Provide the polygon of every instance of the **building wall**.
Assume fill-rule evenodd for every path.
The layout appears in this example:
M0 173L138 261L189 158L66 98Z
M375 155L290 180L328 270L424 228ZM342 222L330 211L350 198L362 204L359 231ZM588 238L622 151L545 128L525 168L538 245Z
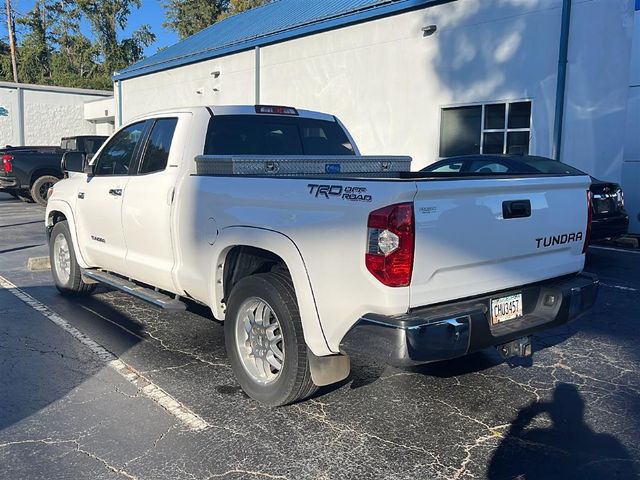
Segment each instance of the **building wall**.
M115 117L117 110L114 97L109 97L96 100L92 100L84 103L84 113L83 115L84 119L93 123L95 130L95 134L100 135L110 135L114 132L115 122Z
M96 94L84 93L75 93L71 91L42 89L42 87L32 88L26 85L21 87L23 93L24 145L59 145L61 137L86 134L96 134L96 128L95 124L84 119L84 103L105 96ZM15 87L0 86L0 107L4 107L9 111L8 116L0 116L0 147L7 144L20 145L20 131L18 91Z
M628 93L627 114L624 157L622 180L627 206L630 216L630 231L640 234L640 1L637 0L634 24L632 60Z
M598 178L621 182L624 151L630 70L632 55L631 50L633 30L634 0L606 0L579 2L574 1L571 27L564 134L562 158Z
M264 47L260 51L260 103L289 105L334 113L344 121L364 154L407 154L413 157L415 170L439 159L441 109L448 106L527 99L532 101L531 154L552 155L562 0L460 0ZM634 7L634 0L573 0L562 160L605 180L622 181L629 83ZM124 81L122 82L124 119L170 106L255 102L255 53L246 52ZM439 28L433 36L424 37L421 28L434 24ZM637 182L626 189L640 190ZM220 78L213 79L213 71L220 71ZM640 198L634 208L640 210Z
M246 104L255 102L255 56L253 52L244 52L231 56L202 62L150 75L123 81L120 88L116 85L114 89L116 104L121 106L121 120L126 123L137 116L160 110L190 106L221 104ZM121 91L122 101L118 100Z
M0 87L0 147L10 144L14 145L18 143L19 119L18 110L18 95L16 90L3 88Z

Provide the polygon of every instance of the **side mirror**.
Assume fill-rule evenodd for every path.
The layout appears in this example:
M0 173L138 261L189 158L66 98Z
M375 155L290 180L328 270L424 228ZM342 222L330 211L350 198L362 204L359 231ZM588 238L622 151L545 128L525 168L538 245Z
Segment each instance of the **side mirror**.
M83 172L85 169L86 155L82 152L69 151L64 153L62 158L61 165L62 170L66 172Z

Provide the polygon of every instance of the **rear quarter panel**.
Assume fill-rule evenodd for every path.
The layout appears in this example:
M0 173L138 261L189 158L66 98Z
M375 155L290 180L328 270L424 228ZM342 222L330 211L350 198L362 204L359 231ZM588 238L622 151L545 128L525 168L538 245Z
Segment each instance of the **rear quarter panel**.
M359 317L367 313L395 314L405 312L409 305L409 288L391 289L380 284L366 269L364 261L367 241L367 222L370 211L390 204L413 201L416 190L414 181L329 180L187 176L180 188L179 241L182 258L178 282L186 289L204 285L198 279L208 279L213 264L218 260L211 257L214 250L223 250L227 245L216 244L217 238L224 239L224 231L230 227L247 226L261 228L281 233L292 240L299 252L306 272L297 274L298 278L309 277L318 315L330 350L337 353L340 340ZM310 185L324 184L338 188L354 187L365 188L372 201L365 202L349 201L338 196L317 195ZM211 304L215 305L219 299L210 299Z

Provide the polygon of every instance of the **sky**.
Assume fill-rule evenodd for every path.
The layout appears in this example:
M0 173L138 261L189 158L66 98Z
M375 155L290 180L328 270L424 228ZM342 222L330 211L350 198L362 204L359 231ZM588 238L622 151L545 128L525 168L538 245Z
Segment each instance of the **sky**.
M177 34L161 26L164 20L164 11L160 1L156 0L145 0L141 8L133 11L129 18L128 24L124 36L128 36L140 26L144 24L149 24L152 32L157 36L156 42L148 47L145 52L146 56L154 55L158 49L172 45L178 41ZM20 14L24 14L33 8L35 1L31 0L12 0L13 9ZM6 24L3 18L0 24L0 36L4 38L7 34ZM84 34L91 38L92 36L89 25L82 25L82 29ZM2 5L4 10L4 1Z

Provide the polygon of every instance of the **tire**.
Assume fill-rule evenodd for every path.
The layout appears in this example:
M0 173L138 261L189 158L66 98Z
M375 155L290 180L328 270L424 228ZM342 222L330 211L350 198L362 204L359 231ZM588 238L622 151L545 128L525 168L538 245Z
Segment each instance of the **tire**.
M30 190L31 198L38 204L42 206L46 206L48 201L47 197L48 189L52 186L59 181L59 178L51 175L46 175L37 178L33 183Z
M59 221L53 228L49 242L51 270L55 285L61 294L70 296L77 295L88 294L94 289L95 285L86 283L82 280L81 269L77 262L69 228L67 221Z
M311 395L317 388L313 383L311 378L308 355L294 289L290 279L282 274L266 273L247 277L241 280L234 286L227 303L227 312L224 324L226 351L234 373L242 389L252 398L268 406L277 407L297 402ZM263 358L271 356L271 361L278 363L277 352L279 350L283 357L280 370L266 362ZM264 329L265 323L269 325L268 330L278 325L270 334L274 337L270 340ZM278 333L282 337L274 351L271 346ZM255 335L247 331L247 324L251 324L250 317L254 317L254 324L250 329ZM262 311L260 302L267 306ZM260 322L258 318L270 317ZM249 345L257 346L254 351ZM253 314L246 314L254 308ZM274 315L268 315L268 308Z

